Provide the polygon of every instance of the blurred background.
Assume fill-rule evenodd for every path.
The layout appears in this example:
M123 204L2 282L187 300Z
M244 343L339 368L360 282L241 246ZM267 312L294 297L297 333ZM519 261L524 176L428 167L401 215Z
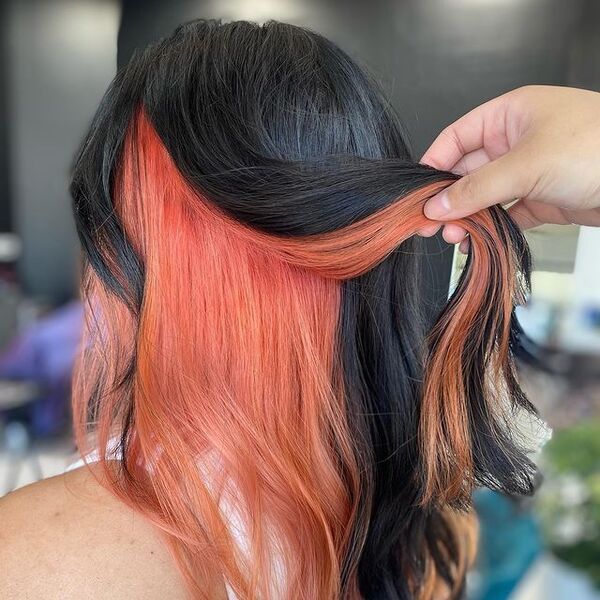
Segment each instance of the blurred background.
M600 91L600 1L591 0L377 0L370 2L342 0L145 0L4 0L0 6L0 495L39 478L61 473L74 456L69 427L69 385L81 324L81 310L77 299L78 251L67 190L71 160L107 84L134 50L167 33L180 22L196 17L261 20L275 19L308 26L330 37L366 66L380 80L404 122L417 158L443 127L473 107L508 90L527 84L571 85ZM545 479L536 498L524 501L482 491L475 498L482 525L480 557L468 585L471 600L590 600L600 599L600 229L571 226L544 226L528 233L535 264L532 299L518 314L525 329L542 348L545 370L522 365L523 384L554 433L538 457ZM444 302L452 276L462 264L452 249L436 238L429 241L427 279L432 304Z

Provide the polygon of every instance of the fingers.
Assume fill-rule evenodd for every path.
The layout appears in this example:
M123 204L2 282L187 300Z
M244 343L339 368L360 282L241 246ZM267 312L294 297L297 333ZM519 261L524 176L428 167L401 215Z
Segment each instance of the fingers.
M544 221L539 219L524 202L520 201L512 205L507 211L510 216L521 229L524 230L536 227L544 223Z
M527 230L547 223L564 225L575 224L600 227L600 210L596 209L580 210L566 209L550 205L541 201L519 200L511 205L507 210L508 213L520 229ZM469 248L469 237L461 227L452 222L444 226L443 237L448 243L454 244L459 243L459 250L463 253L467 253Z
M442 234L445 241L450 244L456 244L461 242L465 237L467 233L465 229L455 224L451 223L444 226L443 234Z
M529 229L546 223L563 225L574 224L600 227L600 210L596 209L588 209L582 210L557 207L543 201L535 201L527 200L517 202L508 209L508 212L515 222L523 229Z
M510 206L507 210L508 213L520 228L524 230L539 226L546 221L537 217L534 210L533 212L524 201L517 201ZM469 237L465 229L454 223L449 223L444 226L442 235L444 240L450 244L459 244L459 251L464 254L468 252L470 244Z
M505 97L501 96L487 102L472 110L444 129L438 136L423 156L421 162L441 170L452 170L458 161L466 155L484 147L484 137L487 124L493 123L495 125L497 120L495 116L502 108Z
M561 209L562 212L568 223L596 227L600 227L600 208L592 208L590 209Z
M464 254L467 254L469 250L470 246L470 242L469 237L465 237L459 245L459 251Z
M450 244L456 244L462 241L467 234L466 230L455 224L446 224L443 229L443 239ZM442 226L440 223L433 223L420 229L417 233L423 237L431 237L437 233Z
M527 196L533 184L529 180L529 173L526 162L517 151L513 151L487 164L474 172L464 177L432 198L425 204L424 211L426 217L432 220L451 221L467 216L492 205L508 202L517 197Z
M482 147L483 143L483 119L479 109L475 109L444 129L438 136L424 155L420 162L441 170L449 170L466 154Z
M463 156L452 168L452 172L461 175L465 175L474 171L480 168L492 160L486 150L482 148L480 148Z
M441 227L441 224L436 222L431 222L426 226L422 227L417 233L423 237L431 237L437 233Z

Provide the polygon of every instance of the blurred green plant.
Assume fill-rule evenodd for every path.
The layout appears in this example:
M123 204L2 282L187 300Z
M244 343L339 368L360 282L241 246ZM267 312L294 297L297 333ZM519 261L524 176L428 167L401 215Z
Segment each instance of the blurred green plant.
M550 549L557 557L574 567L583 571L600 587L600 420L593 419L561 431L557 431L543 450L543 468L545 480L539 494L538 502L543 534Z

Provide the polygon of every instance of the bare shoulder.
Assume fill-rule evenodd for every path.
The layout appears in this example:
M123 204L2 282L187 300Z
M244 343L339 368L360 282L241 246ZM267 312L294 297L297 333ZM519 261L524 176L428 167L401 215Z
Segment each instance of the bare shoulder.
M0 597L5 600L45 599L52 600L91 598L99 600L119 598L154 600L167 598L177 600L186 598L182 581L162 540L153 526L114 497L100 485L88 468L83 468L27 486L0 499Z

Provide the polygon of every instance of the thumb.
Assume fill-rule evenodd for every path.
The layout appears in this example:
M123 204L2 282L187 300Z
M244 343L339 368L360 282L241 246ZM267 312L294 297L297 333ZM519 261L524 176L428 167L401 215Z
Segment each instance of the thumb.
M424 212L426 217L433 220L454 220L467 216L492 205L508 202L516 198L527 195L529 187L530 169L527 169L525 162L516 152L512 151L465 176L441 192L432 197L425 205Z

